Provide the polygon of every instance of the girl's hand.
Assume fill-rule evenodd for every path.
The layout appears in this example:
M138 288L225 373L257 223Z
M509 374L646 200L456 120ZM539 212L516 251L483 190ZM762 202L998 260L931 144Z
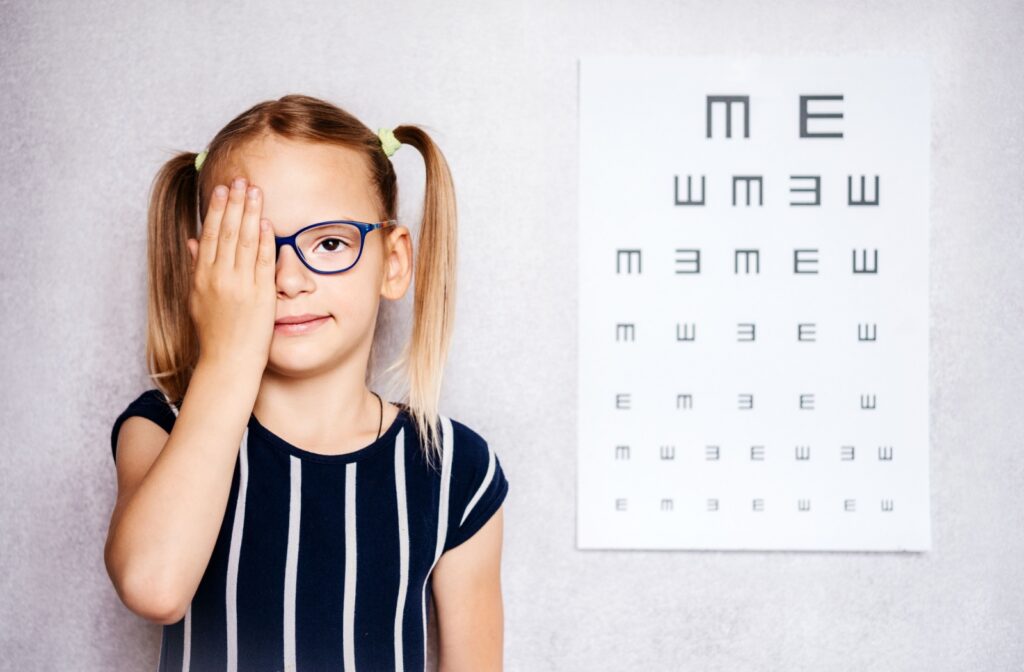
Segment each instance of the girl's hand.
M246 179L238 177L229 191L223 184L214 188L199 242L191 238L187 242L192 259L193 278L189 302L190 314L196 326L200 348L200 360L228 361L257 368L261 374L267 364L276 316L276 258L275 237L269 222L261 219L262 191L257 187L246 188Z

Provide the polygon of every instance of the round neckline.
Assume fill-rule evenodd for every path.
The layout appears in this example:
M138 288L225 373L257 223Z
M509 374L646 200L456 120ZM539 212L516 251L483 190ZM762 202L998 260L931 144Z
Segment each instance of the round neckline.
M254 413L250 413L250 420L248 424L249 431L264 439L270 446L279 451L307 461L326 463L349 463L368 459L388 446L392 445L398 432L406 425L407 409L404 404L392 402L399 408L397 416L378 438L369 444L354 451L338 454L324 454L306 450L287 441L261 424Z

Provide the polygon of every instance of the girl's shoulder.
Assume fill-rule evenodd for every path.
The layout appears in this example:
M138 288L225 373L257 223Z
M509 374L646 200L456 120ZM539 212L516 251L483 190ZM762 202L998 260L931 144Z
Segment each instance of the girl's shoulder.
M485 451L488 447L488 443L478 431L469 425L454 418L446 416L441 416L451 423L454 442L459 444L459 447L465 450L473 450L477 452Z
M123 422L134 415L149 419L169 433L171 432L178 410L161 390L153 388L144 391L132 400L126 406L114 420L110 437L112 454L116 462L116 454L118 435Z
M442 432L451 428L451 441L444 440L444 448L452 450L450 460L448 530L444 551L449 550L465 541L484 525L501 506L509 490L509 483L496 450L477 430L468 424L442 415Z
M497 461L497 455L486 439L473 426L441 413L439 416L441 433L441 450L450 450L452 454L451 461L453 478L458 479L477 472L483 473L492 460ZM398 404L405 415L408 427L416 438L420 437L419 430L405 404ZM450 440L446 435L451 434Z
M450 425L452 432L452 470L453 478L460 478L466 480L478 481L481 476L489 472L501 472L501 465L497 451L478 431L469 425L453 418L446 418L447 423L441 423Z

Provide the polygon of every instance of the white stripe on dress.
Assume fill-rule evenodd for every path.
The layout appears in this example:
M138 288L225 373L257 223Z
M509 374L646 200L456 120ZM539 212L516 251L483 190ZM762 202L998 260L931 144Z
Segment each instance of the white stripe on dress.
M301 489L302 461L292 454L289 458L290 466L290 487L289 516L284 586L283 643L285 671L294 671L297 665L296 658L295 640L297 562L300 545L301 507Z
M346 464L345 522L345 581L343 597L343 629L344 669L348 672L355 672L354 639L354 619L356 596L357 540L356 533L356 474L357 463L353 462Z
M191 643L191 635L192 605L191 601L186 611L183 638L183 649L182 668L183 672L188 672L190 667Z
M409 560L409 543L407 497L405 478L405 458L404 435L404 426L397 435L394 448L394 463L399 551L399 583L394 622L394 659L396 672L403 672L404 668L403 627L404 615L408 586Z
M248 474L249 427L245 429L240 449L240 481L233 521L229 552L225 592L226 620L227 668L228 672L237 672L237 590L239 559L243 532Z
M423 660L427 662L427 627L426 600L425 596L426 586L434 567L441 555L446 541L449 501L449 495L454 444L452 423L448 417L439 415L442 432L442 467L440 481L439 514L438 519L437 541L433 561L421 588L421 615L423 651Z
M495 454L488 444L488 465L484 479L467 506L460 522L460 527L465 521L470 512L482 496L491 482L495 472Z

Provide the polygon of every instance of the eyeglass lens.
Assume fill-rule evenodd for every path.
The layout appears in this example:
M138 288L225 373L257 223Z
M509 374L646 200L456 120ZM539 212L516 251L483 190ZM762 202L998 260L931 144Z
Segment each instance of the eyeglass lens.
M340 271L353 265L359 256L362 239L361 231L355 225L340 223L313 227L298 235L296 242L306 262L316 270L325 272Z

